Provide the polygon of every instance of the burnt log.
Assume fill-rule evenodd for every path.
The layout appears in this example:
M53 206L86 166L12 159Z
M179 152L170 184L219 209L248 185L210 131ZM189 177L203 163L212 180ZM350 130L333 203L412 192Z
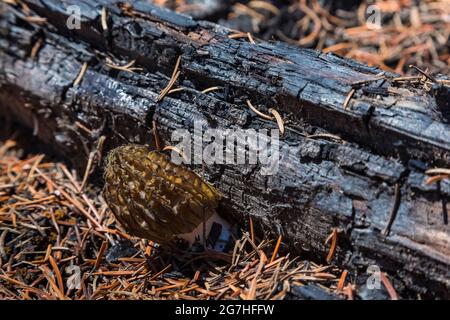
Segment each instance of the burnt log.
M193 134L195 121L202 122L202 129L277 129L277 123L257 116L246 104L248 99L264 114L273 106L281 115L287 130L279 143L280 157L278 171L272 175L263 175L261 164L224 165L206 164L191 167L219 189L223 196L220 213L243 222L251 215L261 231L273 236L281 234L289 249L306 256L311 255L324 261L330 248L324 242L334 228L339 230L337 250L332 261L353 270L363 278L368 266L376 265L393 277L395 287L405 297L416 296L450 298L450 227L445 222L450 194L450 182L426 185L425 169L435 166L448 166L450 162L450 128L432 91L426 92L422 86L393 81L396 75L363 65L337 56L277 43L258 41L255 45L244 39L229 39L230 30L208 22L199 21L138 1L125 6L119 1L95 1L23 0L32 12L23 12L20 6L0 5L0 113L29 127L40 138L82 170L101 139L106 137L102 153L124 143L148 143L154 148L151 123L156 122L162 145L172 144L171 136L175 129L186 129ZM159 93L167 86L178 57L182 58L177 86L184 89L158 100ZM72 13L66 9L73 4L81 11L80 29L68 29L67 22ZM132 60L142 71L130 72L111 67L106 58L123 65ZM221 90L201 92L215 85Z

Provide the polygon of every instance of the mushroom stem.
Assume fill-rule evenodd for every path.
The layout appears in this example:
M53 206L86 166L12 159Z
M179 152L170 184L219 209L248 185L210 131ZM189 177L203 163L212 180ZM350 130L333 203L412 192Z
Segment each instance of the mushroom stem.
M212 247L214 250L223 252L225 249L231 238L231 225L216 212L210 217L210 218L203 223L197 226L192 232L178 235L178 237L183 239L187 241L191 246L196 242L203 243L207 243L207 245ZM203 240L204 234L203 234L205 230L206 242L204 238Z

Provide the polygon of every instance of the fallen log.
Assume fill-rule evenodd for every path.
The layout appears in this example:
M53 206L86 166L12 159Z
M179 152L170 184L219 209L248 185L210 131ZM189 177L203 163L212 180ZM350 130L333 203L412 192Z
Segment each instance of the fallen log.
M250 214L261 230L275 237L280 233L291 250L325 258L364 274L368 266L375 265L394 277L394 286L406 297L415 292L427 297L450 298L450 228L445 222L450 194L450 184L445 181L427 186L425 170L436 165L448 165L450 161L450 128L432 91L426 93L420 85L405 84L394 75L335 56L275 43L258 42L253 44L244 39L230 39L231 31L210 23L197 21L138 1L126 7L115 1L98 1L95 5L82 2L81 29L67 29L67 7L71 1L24 1L33 11L27 15L18 8L4 5L0 25L0 113L26 125L41 139L83 170L90 157L101 168L101 159L108 150L125 143L149 143L153 148L152 122L156 123L162 145L172 144L171 136L175 129L186 129L193 134L195 121L201 122L203 129L277 129L277 121L262 119L247 106L247 99L265 115L272 106L280 113L286 128L279 145L281 158L275 175L261 175L262 165L192 165L195 170L219 189L223 195L220 212L244 222ZM158 96L168 83L179 55L181 59L178 86L184 88L159 100ZM336 235L337 247L331 256L329 245L324 243L331 233ZM133 72L122 68L131 60L142 70ZM107 12L107 29L101 11ZM215 85L220 90L203 92Z
M379 69L362 65L333 55L310 50L295 49L281 43L273 44L262 42L254 45L245 38L230 39L235 32L211 23L194 21L190 18L150 5L145 1L136 1L131 5L122 5L120 1L101 1L81 7L81 28L71 30L67 29L67 20L71 17L66 7L78 1L67 2L30 0L25 2L62 34L84 41L99 50L125 56L136 61L150 71L161 71L169 75L181 53L183 76L190 80L197 88L228 84L235 102L246 99L245 95L251 95L252 101L265 105L266 109L273 105L279 107L281 112L289 112L293 119L320 126L387 156L398 156L406 159L413 158L438 164L450 164L450 133L433 96L424 93L423 87L393 86L385 79L370 81L380 73ZM103 30L101 20L101 10L104 6L108 14L108 28ZM353 88L355 91L347 105L343 108ZM370 84L362 88L357 85L362 82ZM395 76L386 72L386 76Z

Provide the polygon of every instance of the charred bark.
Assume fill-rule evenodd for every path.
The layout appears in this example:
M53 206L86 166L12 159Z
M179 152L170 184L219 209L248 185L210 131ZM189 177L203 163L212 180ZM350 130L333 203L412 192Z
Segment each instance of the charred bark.
M171 145L171 134L176 129L186 129L193 133L194 121L200 121L205 129L277 129L277 123L259 117L245 105L247 98L264 113L272 106L279 111L286 125L286 132L280 143L281 157L277 174L261 175L261 165L193 165L195 170L219 189L224 196L221 213L245 221L250 214L261 229L276 236L280 232L289 248L303 254L311 253L325 258L330 248L323 243L335 227L339 230L338 247L333 261L364 274L368 265L374 264L394 276L395 287L407 296L414 291L426 297L450 298L450 227L444 223L446 204L450 199L450 184L444 181L438 186L425 184L425 169L437 165L449 166L450 160L450 127L444 120L442 103L421 87L393 82L395 75L387 73L378 81L354 84L378 76L381 70L332 55L276 43L258 42L254 45L243 39L229 39L230 31L214 24L198 21L137 1L126 7L115 1L86 1L26 0L33 14L46 18L46 23L37 24L17 8L3 6L0 34L0 112L30 127L39 138L50 145L82 169L91 152L95 152L101 135L106 137L103 153L123 143L149 143L154 147L151 131L152 121L156 121L162 142ZM185 90L169 95L159 102L157 96L167 84L178 56L181 56L179 85ZM66 24L68 16L66 9L69 4L79 4L82 13L81 28L69 30ZM106 57L126 63L134 58L143 71L132 73L111 68L105 64ZM101 10L105 6L107 14L107 28L102 27ZM201 91L214 85L222 89L205 94ZM338 135L342 140L325 138L321 133ZM88 68L80 77L84 62Z

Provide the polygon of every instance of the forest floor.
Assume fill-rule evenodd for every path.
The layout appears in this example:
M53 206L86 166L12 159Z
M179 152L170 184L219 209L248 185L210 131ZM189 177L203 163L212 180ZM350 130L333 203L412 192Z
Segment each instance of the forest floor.
M299 288L308 285L322 289L315 298L327 299L340 298L352 299L354 294L353 277L346 271L331 265L323 265L282 254L280 250L282 239L257 239L251 230L243 230L243 237L236 241L234 249L226 254L207 252L166 251L153 242L136 238L129 235L117 224L99 189L86 181L88 174L74 172L63 162L49 158L44 154L29 152L21 146L19 139L9 139L0 142L0 299L242 299L272 299L295 298ZM333 241L330 241L330 255L334 254Z

